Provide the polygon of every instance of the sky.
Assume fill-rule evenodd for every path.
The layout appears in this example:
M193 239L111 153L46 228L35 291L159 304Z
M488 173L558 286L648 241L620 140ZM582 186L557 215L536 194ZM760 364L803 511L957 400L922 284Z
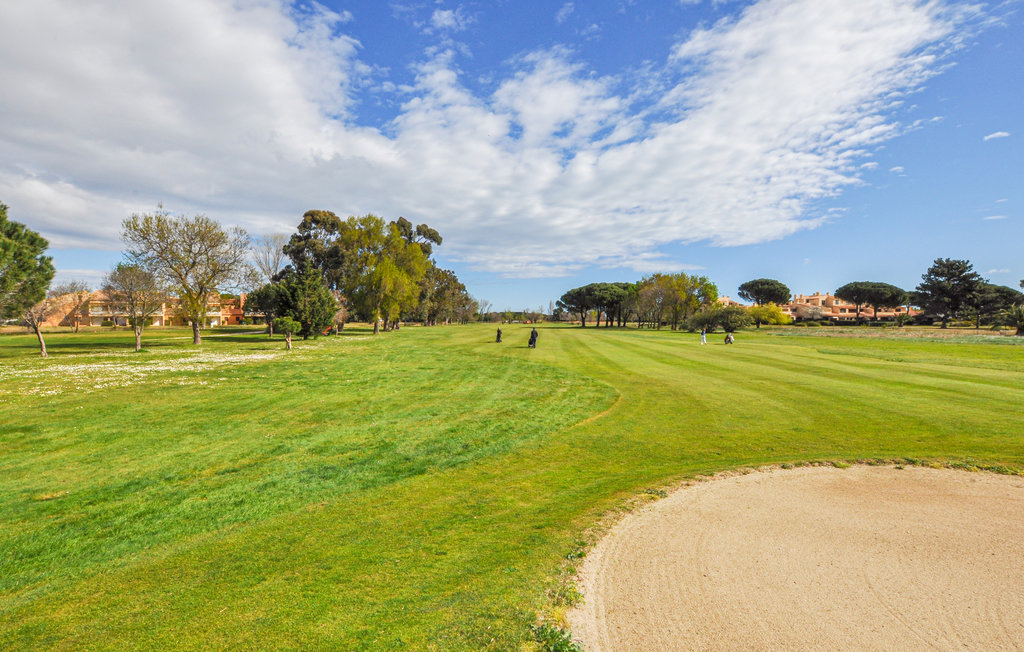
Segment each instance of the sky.
M748 279L775 277L796 293L827 292L855 280L885 281L911 290L936 257L965 258L990 282L1015 287L1024 276L1024 19L1021 0L969 3L944 0L770 0L446 1L135 0L31 0L0 3L0 197L10 216L48 238L59 281L77 279L96 285L121 258L120 224L129 215L163 209L185 216L203 214L256 235L292 232L309 208L427 223L445 238L434 257L496 310L546 307L570 288L596 281L635 281L653 272L683 272L708 276L726 296Z

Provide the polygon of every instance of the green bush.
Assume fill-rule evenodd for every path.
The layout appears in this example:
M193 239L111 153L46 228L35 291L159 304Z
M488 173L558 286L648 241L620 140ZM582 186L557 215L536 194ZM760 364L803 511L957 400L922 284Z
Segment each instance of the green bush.
M806 326L809 327L819 327L822 325L818 322L814 321L808 321L810 322L806 322Z
M551 624L546 623L539 625L535 625L531 627L535 640L539 644L540 648L546 652L583 652L582 646L573 641L569 632Z
M102 327L109 327L114 326L114 322L108 319L104 319L101 324Z

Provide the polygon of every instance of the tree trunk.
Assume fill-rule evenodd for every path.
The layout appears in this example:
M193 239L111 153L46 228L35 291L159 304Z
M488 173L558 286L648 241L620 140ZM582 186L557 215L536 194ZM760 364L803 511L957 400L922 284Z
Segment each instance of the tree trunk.
M38 339L40 346L41 353L41 357L46 358L48 356L43 336L41 330L41 325L37 325L33 327Z
M374 335L378 335L380 330L380 320L378 319L374 321L374 326L373 333Z
M200 345L201 341L200 326L198 321L194 320L192 321L193 337L193 345Z
M268 338L272 338L274 333L273 328L273 320L269 315L267 318L267 324Z
M941 319L941 326L942 330L947 328L948 317L944 315Z
M138 352L141 350L141 341L142 329L140 326L136 325L134 329L135 337L135 351ZM138 320L136 323L138 324Z
M286 333L286 349L289 351L293 350L292 349L292 334L290 331Z

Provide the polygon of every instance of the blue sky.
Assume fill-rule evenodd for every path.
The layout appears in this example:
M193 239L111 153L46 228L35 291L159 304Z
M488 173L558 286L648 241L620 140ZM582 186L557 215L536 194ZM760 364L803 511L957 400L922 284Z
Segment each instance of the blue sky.
M680 270L709 276L726 295L750 278L777 277L797 293L829 291L852 280L880 280L911 289L935 257L968 258L990 281L1015 287L1024 274L1020 248L1024 215L1024 22L1019 1L980 3L903 0L694 0L582 2L356 2L294 3L277 0L142 2L40 0L0 4L0 196L12 216L49 237L60 278L97 282L120 257L119 227L125 216L157 207L188 215L201 213L258 234L291 231L309 208L406 218L436 227L446 239L436 258L497 309L546 306L571 287L594 281L636 280L651 272Z

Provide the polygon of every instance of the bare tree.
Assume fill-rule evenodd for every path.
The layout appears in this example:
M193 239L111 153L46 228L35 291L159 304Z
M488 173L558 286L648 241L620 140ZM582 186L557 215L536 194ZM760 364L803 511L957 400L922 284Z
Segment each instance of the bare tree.
M334 298L338 307L334 315L333 322L334 334L336 335L343 329L349 313L345 297L341 291L334 290L330 292Z
M160 210L153 214L133 215L122 223L122 238L128 246L126 254L130 262L152 270L178 294L183 315L192 323L194 344L201 344L201 330L206 318L209 300L221 288L236 282L247 266L249 239L245 231L237 226L226 231L218 222L199 214L192 218L171 217L167 212Z
M119 263L104 279L102 290L107 295L112 311L115 309L126 314L129 322L133 326L135 337L135 351L141 351L141 339L145 323L157 312L161 310L166 300L166 291L160 280L153 272L135 264Z
M57 285L48 294L55 299L63 300L71 306L66 318L71 321L77 334L79 331L80 323L88 304L88 300L91 295L91 290L87 283L80 281L69 281Z
M26 309L22 316L24 322L36 334L40 347L41 357L46 358L48 355L42 332L43 325L52 317L60 311L61 307L65 304L65 300L56 295L52 295Z
M265 278L265 282L271 282L276 275L282 270L285 257L283 247L289 242L289 238L286 234L274 233L253 238L253 261L260 274Z

